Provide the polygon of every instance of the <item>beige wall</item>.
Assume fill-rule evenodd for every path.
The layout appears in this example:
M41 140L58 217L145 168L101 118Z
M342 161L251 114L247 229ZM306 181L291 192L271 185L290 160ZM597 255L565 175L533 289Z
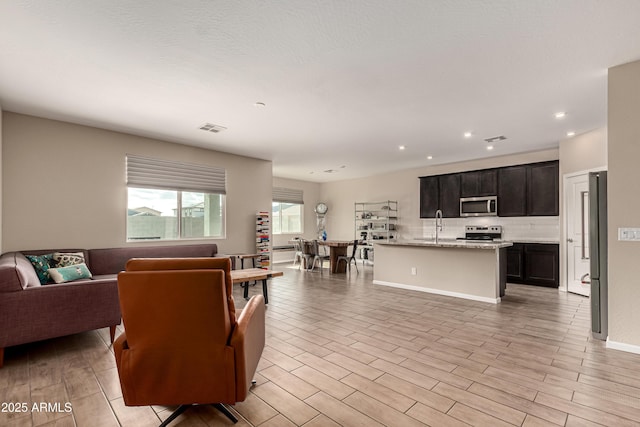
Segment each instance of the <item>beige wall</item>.
M3 116L2 172L2 251L23 249L76 247L87 248L132 246L126 240L126 193L125 154L134 154L199 164L223 167L227 170L227 199L226 238L213 240L219 245L219 251L225 253L255 251L255 213L261 210L271 211L272 162L254 159L58 121L5 112ZM193 243L201 240L190 240L177 243Z
M609 294L609 340L616 342L640 347L640 268L640 242L617 241L618 227L640 227L640 199L637 195L640 181L640 168L637 163L640 156L640 61L609 68L608 103L608 178Z
M574 173L595 169L602 169L607 167L607 128L601 128L588 132L584 133L568 139L561 141L559 147L560 169L561 176Z
M409 239L423 234L423 221L419 217L419 177L447 173L489 168L551 160L557 160L559 154L557 149L553 149L530 153L497 157L430 167L418 168L360 179L335 182L323 184L321 188L321 197L328 205L330 210L327 216L327 232L330 239L354 239L354 202L371 202L387 200L397 200L399 212L399 237Z

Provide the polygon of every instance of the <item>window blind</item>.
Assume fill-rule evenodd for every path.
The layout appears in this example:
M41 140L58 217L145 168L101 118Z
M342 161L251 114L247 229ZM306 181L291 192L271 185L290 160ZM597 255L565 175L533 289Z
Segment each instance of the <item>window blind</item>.
M272 200L275 202L285 203L304 204L303 197L303 191L298 189L294 189L279 187L273 187L272 192Z
M226 172L224 168L184 163L166 160L149 158L133 155L126 155L127 185L137 187L202 192L220 194L226 194Z

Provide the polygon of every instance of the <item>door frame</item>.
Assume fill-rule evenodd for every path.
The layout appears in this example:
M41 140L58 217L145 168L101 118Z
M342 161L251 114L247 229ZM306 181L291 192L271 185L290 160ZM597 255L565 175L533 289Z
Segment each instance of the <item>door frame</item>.
M602 166L584 170L568 173L562 175L562 210L561 215L562 231L560 241L560 284L558 290L560 291L567 292L568 288L568 277L569 269L567 264L568 260L567 251L567 242L568 218L567 214L568 206L568 193L567 189L568 183L568 179L578 176L588 174L592 172L607 171L607 166Z

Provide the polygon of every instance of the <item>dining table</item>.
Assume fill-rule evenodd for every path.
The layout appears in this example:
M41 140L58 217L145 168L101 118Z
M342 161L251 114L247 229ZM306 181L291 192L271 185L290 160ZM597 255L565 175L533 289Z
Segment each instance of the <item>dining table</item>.
M355 243L353 240L324 240L318 239L318 244L321 246L325 246L329 248L330 273L346 273L348 263L338 265L338 257L347 255L347 248ZM302 251L309 254L312 250L311 245L313 241L311 240L304 240L304 244L310 246ZM306 267L303 257L302 262L304 267ZM295 241L291 239L290 243L294 243Z
M319 245L329 247L330 269L331 273L346 273L347 269L347 262L338 264L338 256L347 256L347 248L353 245L353 240L318 240Z

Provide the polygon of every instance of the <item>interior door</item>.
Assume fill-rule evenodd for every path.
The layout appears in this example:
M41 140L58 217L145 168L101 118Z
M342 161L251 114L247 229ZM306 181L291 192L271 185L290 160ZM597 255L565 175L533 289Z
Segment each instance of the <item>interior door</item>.
M567 201L567 245L567 291L586 296L590 296L590 280L589 273L590 269L589 252L589 187L588 174L568 177L565 196Z

